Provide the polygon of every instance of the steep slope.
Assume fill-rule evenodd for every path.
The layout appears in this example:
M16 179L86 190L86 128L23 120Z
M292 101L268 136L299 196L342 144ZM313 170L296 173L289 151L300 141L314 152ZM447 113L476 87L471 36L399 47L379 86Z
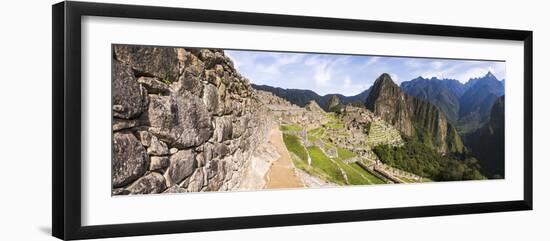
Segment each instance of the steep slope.
M340 100L342 104L346 104L350 103L362 105L365 101L368 95L369 95L370 89L365 90L359 94L352 96L346 96L339 94L329 94L322 96L310 90L294 89L287 89L276 87L269 86L265 85L260 85L250 84L255 89L270 92L277 96L286 100L293 104L297 105L301 107L305 107L309 101L313 100L326 111L328 111L326 108L328 102L331 96L337 96Z
M486 176L493 177L499 177L504 178L504 150L505 140L504 134L505 128L504 115L505 117L504 108L504 95L496 99L491 109L489 120L484 126L475 132L467 136L467 141L472 150L472 152L480 162L483 171Z
M475 130L488 121L492 106L496 99L504 94L504 84L500 81L489 71L484 77L471 79L465 85L466 90L460 99L459 121L458 124L461 130L466 133Z
M460 102L460 98L463 94L465 88L463 84L456 80L452 79L438 79L434 77L429 79L420 77L409 81L402 82L400 86L402 91L410 95L427 101L433 104L443 112L449 122L455 124L459 118Z
M366 107L377 115L397 128L407 137L416 139L424 144L433 148L442 153L460 153L464 151L463 143L452 125L448 123L443 113L438 110L438 108L428 102L402 92L400 88L396 85L388 74L383 73L375 82L365 103Z
M341 102L339 97L336 95L331 95L329 98L328 102L327 100L326 110L332 112L339 112L340 108L344 107L343 106Z
M304 108L309 111L314 112L324 113L325 111L314 101L312 100L308 102L308 103Z

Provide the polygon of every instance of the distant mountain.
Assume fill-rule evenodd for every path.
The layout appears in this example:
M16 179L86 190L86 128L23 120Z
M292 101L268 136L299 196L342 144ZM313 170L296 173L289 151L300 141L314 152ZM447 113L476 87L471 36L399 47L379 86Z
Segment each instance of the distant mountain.
M445 115L449 121L454 124L458 121L459 117L460 103L460 98L463 94L465 90L465 86L457 80L453 79L439 79L434 77L429 79L427 78L419 77L409 81L402 82L400 86L401 90L410 95L427 101L438 107Z
M325 112L314 100L310 100L312 101L309 101L307 105L304 108L309 111L315 112L319 112L321 113Z
M357 95L351 96L346 96L339 94L328 94L323 96L319 95L313 91L309 90L297 89L286 89L264 85L260 85L250 84L254 89L261 90L273 93L273 94L290 102L301 107L305 107L310 101L314 101L326 111L328 111L327 106L329 101L332 96L336 96L342 104L356 104L363 105L368 95L369 95L370 89L365 90Z
M456 80L451 79L425 78L419 77L410 81L406 81L401 84L401 90L408 94L429 102L436 106L439 110L443 112L450 123L457 127L463 133L469 133L479 129L482 125L488 121L489 116L492 105L496 99L504 94L504 80L500 81L489 71L485 76L478 78L472 78L467 83L463 84Z
M483 127L465 137L466 141L470 147L474 156L479 160L483 173L489 177L497 177L504 178L504 152L505 138L504 133L505 129L504 96L497 98L492 106L490 113L489 120Z
M341 102L339 97L336 95L331 95L327 103L326 109L331 112L338 112L343 106Z
M465 133L474 131L488 121L491 111L491 109L496 99L504 94L504 86L503 82L498 80L490 71L484 77L471 79L465 84L465 92L460 98L459 120L458 124Z
M366 107L401 131L405 136L415 139L433 148L441 153L463 153L464 147L461 139L454 127L447 120L444 114L434 105L422 99L409 95L404 92L396 85L388 74L383 73L375 82L365 103Z

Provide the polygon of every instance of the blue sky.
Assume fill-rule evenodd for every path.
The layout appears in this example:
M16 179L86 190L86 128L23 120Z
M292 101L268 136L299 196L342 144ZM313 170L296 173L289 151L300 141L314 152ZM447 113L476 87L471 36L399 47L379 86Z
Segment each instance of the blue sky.
M370 87L379 75L386 73L390 74L395 82L399 83L413 79L419 76L426 78L435 77L456 79L464 83L471 78L484 76L489 70L500 80L505 78L505 63L501 62L437 59L429 58L417 58L370 56L362 56L327 54L293 53L254 51L244 51L226 50L225 54L232 59L238 71L252 83L284 88L305 89L312 90L321 95L336 93L344 94L348 96L357 94Z

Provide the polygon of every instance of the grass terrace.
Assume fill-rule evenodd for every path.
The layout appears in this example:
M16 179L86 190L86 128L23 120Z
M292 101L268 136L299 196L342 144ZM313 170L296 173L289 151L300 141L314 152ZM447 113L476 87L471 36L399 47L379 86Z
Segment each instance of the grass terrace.
M282 124L284 125L280 125L280 130L283 131L300 131L304 129L298 125L294 124Z
M288 151L293 153L299 158L305 161L309 160L308 159L308 154L299 137L298 136L289 134L283 133L283 140L286 146Z
M338 147L337 146L338 157L344 160L352 158L356 156L356 154L344 148Z
M318 168L325 174L324 176L330 181L334 183L341 184L345 184L345 180L339 168L330 158L325 155L319 147L315 146L312 146L307 148L309 154L311 158L311 163L314 168Z

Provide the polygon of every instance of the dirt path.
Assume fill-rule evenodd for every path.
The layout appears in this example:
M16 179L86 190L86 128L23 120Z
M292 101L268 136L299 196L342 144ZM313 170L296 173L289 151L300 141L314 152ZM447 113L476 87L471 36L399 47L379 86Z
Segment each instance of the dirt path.
M263 189L285 188L289 188L304 187L302 180L296 175L295 169L287 149L284 143L282 133L279 129L278 126L274 126L270 132L269 138L269 142L275 147L280 156L281 157L273 162L265 177L266 183Z

